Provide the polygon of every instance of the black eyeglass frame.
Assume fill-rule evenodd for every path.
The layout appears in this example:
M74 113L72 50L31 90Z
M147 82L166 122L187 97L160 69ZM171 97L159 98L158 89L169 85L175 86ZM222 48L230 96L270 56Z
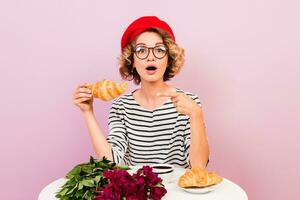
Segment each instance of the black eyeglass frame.
M150 50L152 50L152 54L153 54L155 58L159 59L163 59L168 53L168 47L165 45L161 44L153 47L139 46L135 47L135 49L133 51L137 57L138 58L141 60L143 60L147 59L150 53ZM148 49L148 52L146 57L145 58L141 58L137 55L136 51L137 53L136 49L139 47L144 47ZM157 57L154 52L154 49L158 47L161 47L162 46L166 48L166 52L165 52L164 56L160 57Z

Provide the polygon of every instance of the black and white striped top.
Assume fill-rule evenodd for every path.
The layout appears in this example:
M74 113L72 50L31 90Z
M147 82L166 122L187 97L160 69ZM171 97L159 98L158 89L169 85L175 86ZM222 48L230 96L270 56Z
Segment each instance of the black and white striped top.
M121 164L131 165L144 164L149 164L166 163L187 168L190 166L188 158L189 154L190 138L190 124L188 116L178 113L171 100L169 100L159 107L152 111L142 107L136 102L132 94L132 93L126 94L113 101L109 116L109 133L106 140L112 145L112 151L114 162ZM201 106L200 100L197 95L176 88L177 92L183 92L189 96Z

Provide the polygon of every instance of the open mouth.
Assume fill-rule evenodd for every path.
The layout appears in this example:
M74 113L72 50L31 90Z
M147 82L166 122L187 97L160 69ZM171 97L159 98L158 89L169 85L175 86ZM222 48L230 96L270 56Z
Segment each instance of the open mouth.
M146 70L151 71L153 71L157 69L155 66L148 66L146 69Z

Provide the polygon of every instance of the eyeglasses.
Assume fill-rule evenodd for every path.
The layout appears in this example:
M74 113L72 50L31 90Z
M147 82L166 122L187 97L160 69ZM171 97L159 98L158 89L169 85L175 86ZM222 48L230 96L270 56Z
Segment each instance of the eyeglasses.
M167 54L168 50L166 46L164 45L158 45L154 47L138 46L134 49L134 52L137 57L142 60L147 58L149 56L150 52L151 49L155 58L160 59L162 59Z

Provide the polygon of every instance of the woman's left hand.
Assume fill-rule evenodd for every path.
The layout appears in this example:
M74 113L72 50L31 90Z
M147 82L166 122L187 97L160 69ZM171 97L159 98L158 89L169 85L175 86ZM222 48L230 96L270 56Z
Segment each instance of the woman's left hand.
M202 110L200 106L190 97L183 93L175 92L167 92L165 93L158 93L157 95L161 97L170 97L177 111L178 112L182 114L188 115L190 117L201 117L202 119Z

